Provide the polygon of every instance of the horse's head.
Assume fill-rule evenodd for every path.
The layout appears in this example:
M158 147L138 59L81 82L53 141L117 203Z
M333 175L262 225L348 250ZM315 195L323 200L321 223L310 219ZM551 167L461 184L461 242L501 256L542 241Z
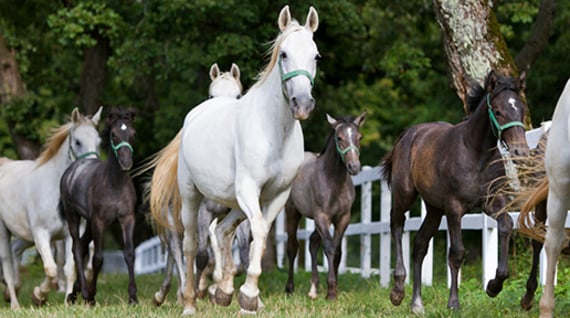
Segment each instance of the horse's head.
M360 152L360 141L362 136L359 130L365 120L367 113L363 111L363 113L351 121L338 120L327 114L327 119L334 131L334 140L336 145L336 149L350 174L355 175L359 173L361 166L359 158Z
M209 98L225 96L223 97L237 98L241 97L243 89L240 79L240 70L238 66L233 62L229 72L221 72L216 62L211 66L209 74L212 82L209 87Z
M301 27L296 20L292 20L288 5L281 10L278 20L278 24L282 33L283 39L279 44L278 61L277 61L281 76L283 94L287 100L292 112L294 118L301 120L307 119L315 106L315 101L311 94L316 74L317 61L320 57L317 46L313 40L313 33L317 30L319 22L318 15L315 9L311 7L308 13L305 25Z
M524 121L527 108L526 104L522 101L520 96L523 92L525 88L525 72L521 73L520 78L507 77L499 76L492 70L485 80L486 102L491 123L491 128L499 141L510 153L514 157L527 157L529 150L525 133Z
M103 136L107 136L110 150L121 168L124 171L130 170L133 164L133 148L131 144L134 142L135 135L135 131L133 124L135 117L135 111L131 108L126 109L118 108L113 108L109 113L107 117L107 132Z
M71 117L72 124L69 135L69 153L70 159L75 160L85 158L98 158L99 148L101 140L97 128L103 107L100 107L96 113L92 116L83 116L76 107L72 112Z

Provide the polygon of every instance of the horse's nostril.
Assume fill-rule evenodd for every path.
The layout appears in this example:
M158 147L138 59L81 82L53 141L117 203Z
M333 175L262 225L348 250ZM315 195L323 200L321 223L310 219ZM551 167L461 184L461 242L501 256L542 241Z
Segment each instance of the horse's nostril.
M296 97L293 97L292 100L294 106L298 106L297 99Z

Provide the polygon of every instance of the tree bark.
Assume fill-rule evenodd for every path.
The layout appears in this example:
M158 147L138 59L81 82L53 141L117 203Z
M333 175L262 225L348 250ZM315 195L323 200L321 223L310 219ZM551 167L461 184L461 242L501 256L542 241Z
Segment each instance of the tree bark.
M524 69L528 69L530 65L534 62L548 42L554 22L557 4L557 0L542 0L540 6L539 10L530 35L522 49L516 55L515 60L517 67L522 70Z
M80 80L80 101L82 110L87 114L94 114L101 105L102 97L104 89L107 66L107 61L110 54L110 45L109 40L96 33L92 35L97 40L97 44L90 48L84 49L84 55L85 57Z
M449 63L451 79L458 94L464 105L464 110L468 114L467 101L467 94L472 81L476 81L482 86L485 78L492 69L504 75L518 76L518 69L507 48L506 42L500 32L498 23L492 11L493 2L481 0L477 1L463 0L456 1L446 0L433 0L434 8L437 20L442 30L443 44Z
M18 64L16 58L16 53L13 49L9 49L3 36L0 32L0 103L4 108L9 103L19 98L23 98L28 94L20 74ZM20 159L34 159L39 155L41 147L39 143L27 139L26 136L18 134L15 130L15 124L11 119L6 119L8 128Z

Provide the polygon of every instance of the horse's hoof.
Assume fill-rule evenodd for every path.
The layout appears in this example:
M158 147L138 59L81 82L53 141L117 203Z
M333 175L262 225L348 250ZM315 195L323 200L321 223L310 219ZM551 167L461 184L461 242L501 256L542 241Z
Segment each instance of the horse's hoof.
M190 308L185 308L183 311L182 316L187 316L194 315L196 311L197 310L193 307L188 307Z
M161 306L164 301L164 297L161 297L159 292L156 292L152 300L153 304L158 307L159 306Z
M528 311L531 309L532 309L534 301L534 297L531 297L525 294L521 299L520 304L522 309L526 311Z
M402 292L398 292L393 289L391 290L390 297L391 303L395 306L399 306L401 303L404 297L404 293Z
M43 298L43 299L38 295L40 295L40 291L39 287L35 287L32 293L31 299L34 305L38 306L38 307L43 305L47 302L47 298Z
M497 281L493 279L488 282L488 284L486 290L487 295L492 298L496 297L501 291L502 289L502 284L498 283L495 282Z
M65 299L66 299L65 304L66 306L70 306L75 304L76 300L76 294L75 296L72 292L71 294L68 294Z
M238 301L242 310L246 312L257 312L258 308L258 297L254 297L252 298L247 296L240 291L239 295L238 296Z
M233 295L231 293L229 294L226 293L219 288L216 289L215 297L214 302L215 300L215 304L223 306L228 306L231 304Z
M138 303L138 299L136 298L129 298L128 303L130 305L137 305Z
M207 291L205 290L199 290L197 293L197 298L202 299L204 299L207 295Z
M327 296L327 300L331 301L335 301L337 298L336 294L328 294Z

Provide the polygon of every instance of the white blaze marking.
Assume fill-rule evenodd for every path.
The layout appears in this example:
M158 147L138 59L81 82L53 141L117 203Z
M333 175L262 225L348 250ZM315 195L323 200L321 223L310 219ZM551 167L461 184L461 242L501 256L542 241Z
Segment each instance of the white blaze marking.
M124 131L127 130L127 126L123 123L120 128L120 129Z
M515 104L516 102L514 98L509 98L509 100L508 101L511 106L514 110L518 110L518 109Z

